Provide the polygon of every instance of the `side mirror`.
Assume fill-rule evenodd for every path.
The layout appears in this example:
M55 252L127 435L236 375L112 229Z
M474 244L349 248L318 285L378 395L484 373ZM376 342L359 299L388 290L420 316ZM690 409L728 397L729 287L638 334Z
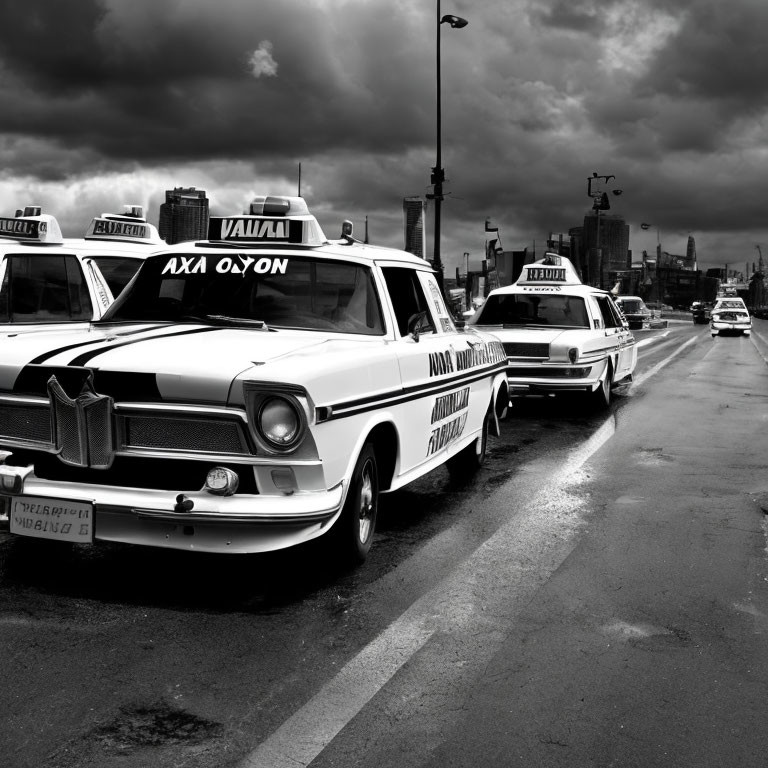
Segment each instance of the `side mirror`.
M419 333L422 323L427 316L427 311L421 311L410 316L408 320L407 327L408 332L413 339L417 342L419 341Z

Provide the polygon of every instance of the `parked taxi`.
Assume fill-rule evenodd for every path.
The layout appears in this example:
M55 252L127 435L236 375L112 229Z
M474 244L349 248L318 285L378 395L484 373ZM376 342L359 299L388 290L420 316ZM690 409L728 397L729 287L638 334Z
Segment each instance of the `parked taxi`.
M607 407L614 389L620 386L626 388L631 382L637 359L636 343L625 319L609 292L583 284L570 261L563 256L547 253L544 258L524 266L519 278L514 284L493 290L469 322L472 328L495 334L502 341L508 360L507 376L511 397L536 395L545 396L581 392L594 406Z
M0 218L0 334L17 333L64 327L85 329L91 320L101 318L108 307L134 274L145 257L166 244L159 236L157 229L145 220L141 206L127 206L122 214L105 213L92 219L84 238L64 238L55 216L42 213L38 206L28 206L13 217Z
M743 299L736 296L717 297L710 314L710 330L712 337L722 334L751 335L752 323L749 311Z
M0 347L0 448L13 452L0 467L0 498L4 498L12 534L80 542L103 540L209 552L247 553L279 549L324 536L345 558L360 561L368 554L375 529L379 494L394 490L443 465L456 477L467 477L483 462L489 430L498 435L498 421L507 407L506 356L500 342L490 334L455 328L429 263L406 252L358 243L345 221L342 239L329 242L301 197L263 197L253 201L247 214L210 219L209 241L177 244L147 258L133 281L101 318L79 334L33 334L22 343L15 338Z

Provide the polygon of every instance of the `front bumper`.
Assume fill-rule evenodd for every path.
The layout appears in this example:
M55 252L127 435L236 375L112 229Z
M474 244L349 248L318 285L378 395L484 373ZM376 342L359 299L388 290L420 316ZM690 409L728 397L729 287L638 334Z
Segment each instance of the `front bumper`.
M236 494L232 496L216 496L205 491L183 492L183 499L192 502L192 509L177 512L179 492L98 485L47 480L36 477L28 468L3 465L3 474L17 470L23 475L21 490L12 494L0 492L4 510L4 527L8 527L8 512L13 498L29 496L93 503L93 539L168 548L218 553L252 553L276 550L302 543L325 533L335 520L340 511L343 498L342 484L326 491L298 492L282 495Z

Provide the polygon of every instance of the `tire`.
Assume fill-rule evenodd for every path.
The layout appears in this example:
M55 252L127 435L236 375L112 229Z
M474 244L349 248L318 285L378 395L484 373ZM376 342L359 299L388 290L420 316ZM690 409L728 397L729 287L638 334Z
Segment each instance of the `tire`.
M493 411L493 404L491 404L486 412L478 438L469 445L447 460L446 465L451 479L456 482L465 482L473 477L484 463L486 456L490 422Z
M379 482L376 458L372 443L366 441L357 460L341 514L330 532L336 553L344 563L354 565L364 562L370 550L374 535L378 510Z
M588 395L589 403L594 410L601 411L607 409L611 403L612 393L611 389L612 385L612 366L610 361L607 366L607 370L603 379L597 389Z

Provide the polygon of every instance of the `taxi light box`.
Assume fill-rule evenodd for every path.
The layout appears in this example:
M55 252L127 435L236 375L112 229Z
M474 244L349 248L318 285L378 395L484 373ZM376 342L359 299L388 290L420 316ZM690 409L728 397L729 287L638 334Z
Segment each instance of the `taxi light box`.
M566 270L562 267L527 267L527 281L552 281L565 282L566 278Z
M209 232L208 239L212 241L241 242L282 242L299 244L303 242L304 222L300 220L290 219L271 219L259 217L211 217L209 224Z
M0 218L0 235L11 236L17 239L34 240L38 240L47 232L47 224L43 221L32 220L17 218Z
M95 236L117 236L133 238L149 238L150 234L148 226L140 223L101 219L94 219L92 233Z

